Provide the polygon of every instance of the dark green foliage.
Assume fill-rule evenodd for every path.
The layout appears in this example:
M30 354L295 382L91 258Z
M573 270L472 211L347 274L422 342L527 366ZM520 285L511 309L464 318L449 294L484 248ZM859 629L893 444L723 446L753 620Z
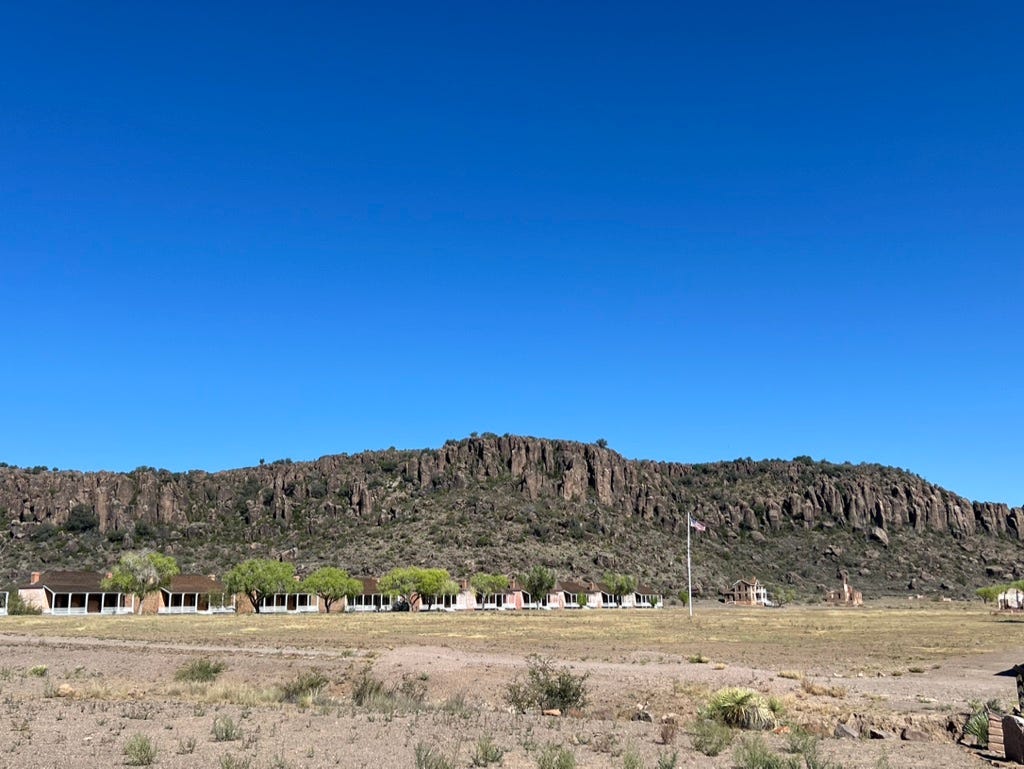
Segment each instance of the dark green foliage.
M539 601L549 594L554 588L556 581L556 576L554 572L540 565L536 565L520 577L523 587L530 595L534 601Z
M43 612L40 608L27 604L21 597L17 590L10 590L8 597L8 603L7 607L9 615L39 615Z
M73 533L82 533L98 528L99 524L98 518L90 505L78 504L71 509L68 519L64 527L66 531Z

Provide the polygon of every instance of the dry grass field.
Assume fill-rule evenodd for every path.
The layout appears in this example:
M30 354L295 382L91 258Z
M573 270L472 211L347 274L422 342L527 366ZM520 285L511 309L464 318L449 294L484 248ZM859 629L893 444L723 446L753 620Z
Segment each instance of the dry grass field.
M684 610L283 616L0 618L0 768L101 767L148 759L139 746L155 749L154 766L268 769L339 767L412 767L419 769L497 765L549 769L608 767L755 766L739 732L718 756L706 756L695 733L698 712L719 688L742 685L773 699L782 710L782 728L763 736L773 756L803 768L982 766L985 754L957 745L945 729L976 700L1014 702L1014 679L995 674L1024 658L1024 624L974 604L928 603L845 610L805 607L763 610L699 606L692 620ZM528 656L536 653L586 679L588 704L558 717L508 712L508 685L524 679ZM183 669L199 660L222 664L223 670L210 682L179 680ZM787 752L803 731L818 737L814 762ZM864 739L842 741L831 736L840 720L864 731ZM895 734L891 739L867 740L870 726ZM380 683L376 696L360 699L368 681ZM904 727L919 733L920 742L898 739ZM631 720L641 704L654 722ZM664 728L660 720L673 713L679 728ZM482 748L490 740L496 748L489 760Z

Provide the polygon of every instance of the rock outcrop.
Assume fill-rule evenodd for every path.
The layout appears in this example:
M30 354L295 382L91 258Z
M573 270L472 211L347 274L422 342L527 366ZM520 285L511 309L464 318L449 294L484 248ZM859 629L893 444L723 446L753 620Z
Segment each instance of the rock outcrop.
M970 501L904 471L883 466L818 463L809 459L753 461L748 459L698 465L629 460L599 445L515 436L486 435L446 443L442 448L416 451L389 450L323 457L311 462L280 461L218 473L196 471L177 473L145 467L126 473L0 468L0 513L10 525L10 536L25 546L38 539L37 530L89 529L91 515L97 530L114 548L126 538L136 546L158 533L162 542L181 538L210 545L219 536L223 560L231 557L232 537L268 550L343 531L347 544L327 553L360 547L351 537L384 526L401 543L399 524L408 523L429 544L446 543L445 531L430 529L460 520L459 540L470 539L444 555L448 561L478 562L481 548L504 549L518 569L520 536L550 545L547 560L561 558L582 573L593 568L591 549L602 553L603 563L632 562L622 548L637 540L622 533L642 534L657 552L650 560L648 574L677 567L676 547L689 513L706 522L716 555L730 553L771 574L800 581L799 562L763 564L786 538L795 553L812 543L834 574L835 562L881 574L883 583L904 586L921 573L949 583L939 564L905 555L899 545L909 537L964 554L965 566L951 579L965 590L983 579L985 567L1024 577L1009 550L996 548L995 563L982 563L967 548L976 538L1018 544L1024 531L1024 510L997 503ZM368 568L386 560L366 553L362 561ZM725 563L707 570L707 576L726 575ZM16 571L9 548L3 555L8 572ZM572 554L572 542L588 545ZM977 575L967 567L977 560Z

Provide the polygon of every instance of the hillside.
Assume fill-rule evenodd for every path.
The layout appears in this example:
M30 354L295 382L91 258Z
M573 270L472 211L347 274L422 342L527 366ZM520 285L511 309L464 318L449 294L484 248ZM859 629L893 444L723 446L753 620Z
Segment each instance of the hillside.
M154 547L175 555L185 569L213 573L252 556L280 556L294 560L300 571L324 563L338 564L357 574L375 574L402 564L439 565L463 576L479 570L516 571L540 562L567 576L595 579L608 569L630 572L670 592L685 586L685 528L688 512L708 524L707 532L694 535L694 577L705 596L741 576L754 575L771 585L787 585L810 597L844 570L865 595L916 593L963 596L994 580L1024 577L1024 559L1020 547L1024 509L969 501L910 473L890 467L793 460L741 460L694 465L628 460L601 445L490 434L447 443L439 449L375 451L296 463L286 460L218 473L138 469L129 473L55 471L0 467L0 515L11 524L0 544L0 576L10 583L41 567L105 568L129 547Z

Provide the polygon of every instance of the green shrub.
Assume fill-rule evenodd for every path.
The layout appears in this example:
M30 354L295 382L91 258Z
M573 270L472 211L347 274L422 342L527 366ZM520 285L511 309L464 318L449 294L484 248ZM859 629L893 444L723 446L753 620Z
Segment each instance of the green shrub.
M482 735L478 739L473 753L471 757L472 766L477 767L485 767L491 764L496 764L501 762L504 755L504 750L497 746L490 735Z
M792 754L805 755L816 752L817 748L817 738L813 735L799 728L794 728L787 737L786 751Z
M770 699L750 689L739 687L726 687L714 693L706 706L701 713L702 717L717 721L728 726L745 729L771 729L778 723L778 716L781 711L781 703L775 698Z
M7 609L9 615L42 615L42 609L34 605L26 603L16 590L9 593Z
M317 670L300 673L295 679L282 685L281 689L284 702L296 703L308 699L313 699L323 691L329 683L329 679L321 672Z
M416 711L422 709L426 696L426 688L422 681L405 678L397 685L389 685L372 675L371 668L364 668L353 689L352 700L355 705L380 712L391 713L406 711Z
M224 754L219 759L219 765L220 769L249 769L252 765L252 758L245 756L237 756L230 754Z
M644 762L636 749L632 747L627 748L623 756L623 769L644 769Z
M673 751L672 753L660 753L657 762L657 769L676 769L678 761L678 752Z
M555 668L551 660L534 655L527 658L528 669L525 681L518 678L506 687L505 702L517 712L523 713L531 708L548 709L558 709L564 712L570 709L583 708L587 701L588 692L586 682L589 674L575 674L567 667Z
M785 758L774 753L770 749L760 736L750 736L741 740L733 751L733 762L736 769L802 769L800 760L795 757Z
M235 741L241 738L241 729L233 720L230 716L224 715L215 717L212 730L215 742Z
M963 728L963 735L969 735L973 736L978 747L983 748L988 748L989 734L988 727L990 710L995 710L976 701L970 701L970 706L972 711Z
M423 742L418 742L414 748L416 769L454 769L454 761L445 756L439 749Z
M712 719L702 718L695 722L692 734L692 744L695 749L707 756L717 756L727 747L731 744L733 736L730 728Z
M202 683L214 681L220 673L226 669L226 664L220 661L215 661L205 658L197 658L181 666L175 673L175 680L189 682Z
M548 743L536 758L538 769L575 769L576 765L575 755L568 749L558 745Z
M149 766L156 760L157 750L151 741L150 738L142 734L135 734L126 743L123 751L126 758L126 764L130 766Z
M41 665L36 665L29 668L28 673L33 676L39 677L43 677L47 675L48 671L48 666L40 664Z

